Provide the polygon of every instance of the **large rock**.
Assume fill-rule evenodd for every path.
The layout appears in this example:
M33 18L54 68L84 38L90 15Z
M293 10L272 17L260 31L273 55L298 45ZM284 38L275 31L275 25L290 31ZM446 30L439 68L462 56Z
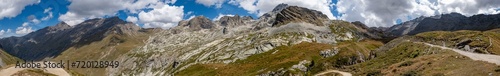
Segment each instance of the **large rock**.
M305 22L317 25L317 26L321 26L325 25L322 23L327 20L329 20L327 16L324 14L318 11L305 8L296 6L289 6L284 9L283 9L277 14L276 15L275 22L273 23L273 27L276 26L280 26L284 24L286 24L290 22Z
M70 26L64 22L61 22L59 23L54 26L50 26L46 29L51 32L47 32L49 33L53 33L64 30L69 29L72 27Z
M190 28L195 31L203 29L210 29L214 27L215 27L216 24L214 23L209 19L203 16L198 16L188 21L186 25L183 26L188 26Z

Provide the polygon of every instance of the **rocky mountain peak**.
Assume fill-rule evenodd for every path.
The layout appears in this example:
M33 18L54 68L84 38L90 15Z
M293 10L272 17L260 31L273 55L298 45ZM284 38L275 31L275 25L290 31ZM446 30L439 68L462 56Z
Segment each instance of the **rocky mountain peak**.
M248 16L244 16L242 17L238 15L234 15L236 16L225 16L221 17L221 20L220 18L219 22L221 25L222 26L228 27L232 27L240 25L243 25L245 21L249 21L252 20L252 17Z
M213 28L213 26L214 28L216 24L214 23L209 19L203 16L198 16L188 21L187 24L179 25L180 26L186 26L192 29L193 30L209 29Z
M290 6L287 4L282 3L278 5L271 11L274 12L279 12L288 7Z
M121 19L117 16L112 16L114 17L110 17L105 19L106 21L104 22L113 22L121 24L126 23L127 23L127 22Z
M465 16L461 14L456 12L453 12L449 14L443 14L444 16L457 17L465 17Z
M59 23L54 26L50 26L49 25L48 30L52 31L56 31L65 30L71 28L71 26L64 22L61 22Z
M259 17L260 20L266 20L274 16L281 11L286 8L290 6L287 4L282 3L278 5L277 5L273 10L267 13L266 13Z
M321 12L318 11L305 8L296 6L289 6L287 7L276 14L275 22L273 23L273 27L276 26L278 26L289 23L290 22L305 22L317 25L318 26L322 26L324 21L329 20L327 16ZM282 8L279 6L274 9L278 8Z

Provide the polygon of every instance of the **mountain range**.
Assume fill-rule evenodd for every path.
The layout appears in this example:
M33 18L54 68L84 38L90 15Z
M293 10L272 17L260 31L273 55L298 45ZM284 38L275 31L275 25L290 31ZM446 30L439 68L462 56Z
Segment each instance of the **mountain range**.
M498 28L500 28L500 14L485 15L483 14L475 15L468 17L465 16L458 13L451 13L449 14L444 14L435 16L427 17L421 17L396 25L393 26L386 30L384 31L388 32L388 34L396 36L409 35L413 35L424 32L433 31L448 31L469 30L473 30L484 31L493 29Z
M280 4L271 11L255 19L250 16L224 16L215 22L203 16L198 16L188 20L180 21L177 26L168 29L142 28L131 22L127 22L115 17L90 19L76 25L71 26L63 22L56 25L44 28L21 37L10 37L0 39L0 67L8 67L16 61L38 61L45 60L49 61L68 60L97 61L119 61L121 65L117 68L96 69L78 68L67 70L68 74L79 76L84 75L96 76L109 75L138 75L143 76L158 75L162 76L167 75L194 76L219 75L229 76L252 75L272 76L277 75L343 75L347 74L358 75L403 75L407 76L418 75L500 75L500 62L488 59L500 58L500 40L500 14L486 15L476 15L467 17L457 13L453 13L427 17L422 17L389 27L370 27L358 21L350 22L339 20L331 20L325 15L318 11L296 6L290 6L286 4Z

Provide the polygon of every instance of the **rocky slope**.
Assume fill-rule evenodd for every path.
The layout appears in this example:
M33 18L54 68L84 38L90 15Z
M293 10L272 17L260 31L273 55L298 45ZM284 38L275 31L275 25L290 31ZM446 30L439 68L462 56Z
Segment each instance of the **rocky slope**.
M491 76L500 75L500 67L490 61L476 60L479 59L489 59L480 57L486 57L493 56L498 57L498 54L494 55L491 52L496 52L495 48L498 48L499 43L498 42L499 38L497 34L499 29L495 29L482 32L480 31L473 31L465 30L453 32L445 31L435 31L422 33L412 36L404 36L393 40L381 47L375 50L374 58L365 62L346 67L345 71L353 73L355 75L390 75L388 76L399 75L410 76L421 75L425 76L432 75L436 76L449 75L457 75L461 76L476 75L489 75ZM482 52L466 51L469 49L464 49L463 46L478 46L474 47L476 51L480 51ZM474 55L485 55L483 56L475 56L469 59L470 55L461 55L464 53L474 53ZM479 53L489 52L490 53L482 54ZM466 43L461 42L465 39ZM469 38L471 41L467 41ZM453 50L449 49L453 48Z
M220 21L211 22L202 16L194 18L188 21L181 21L178 26L154 35L146 41L145 46L133 50L117 59L126 66L120 66L119 69L107 69L109 75L173 75L186 69L191 69L193 65L206 64L229 64L237 62L240 60L247 60L250 56L263 53L272 53L270 51L278 47L291 46L306 42L319 43L331 45L335 45L340 42L356 42L365 37L357 30L355 25L345 21L329 20L322 14L315 11L299 7L283 4L275 8L280 10L270 12L263 16L256 20L244 19L234 23L239 25L228 26ZM369 53L364 54L356 54L351 60L353 61L366 59L363 57L368 57ZM297 13L305 13L314 15L291 15ZM310 18L321 18L321 20L308 20ZM288 63L294 63L299 61L291 61ZM319 52L313 55L320 56ZM333 53L324 53L327 56ZM363 55L361 58L357 55ZM286 17L287 19L278 17ZM368 51L360 51L364 53ZM293 67L291 65L286 67Z
M289 23L290 22L302 22L311 23L320 26L322 26L324 21L329 20L327 16L320 12L315 10L311 10L306 8L295 6L289 6L280 11L276 16L275 21L273 24L273 26L278 26Z
M18 58L9 54L3 50L2 49L0 45L0 68L3 68L9 65L14 64L18 61L20 61L22 60Z
M126 22L122 20L117 17L112 17L105 19L94 19L88 20L72 27L63 22L60 23L54 26L47 27L36 31L21 37L12 37L0 39L0 45L2 45L4 50L9 53L24 60L41 60L47 58L52 58L57 56L63 52L70 47L76 46L79 47L84 46L93 42L101 40L109 34L114 33L125 35L132 35L136 32L141 29L141 28L132 23Z
M473 30L484 31L493 29L498 28L500 28L500 22L498 22L500 19L500 14L484 15L485 14L474 15L470 17L467 17L462 15L458 13L449 13L451 14L446 14L428 17L421 17L393 26L385 31L394 36L410 35L414 35L419 33L431 31L447 31L468 30Z
M217 21L221 26L230 27L238 27L236 26L247 24L244 22L247 22L252 20L254 19L250 16L242 16L236 15L234 16L226 16L222 17Z
M149 36L156 32L163 30L161 29L143 29L133 23L123 21L117 17L112 17L108 18L103 18L91 19L74 26L70 26L63 22L60 23L54 26L50 26L39 30L22 37L5 38L1 40L10 42L0 42L8 46L1 46L4 47L9 47L14 51L6 51L19 55L16 57L24 57L24 60L38 60L43 59L49 61L69 60L72 61L111 61L128 52L133 49L143 45L145 40L149 38ZM104 69L73 68L69 72L75 74L96 75L98 76L106 74ZM2 59L6 61L7 64L12 64L12 59L8 57L7 53L2 53L1 55ZM36 51L26 50L24 49L36 49ZM18 41L10 41L12 40L20 40ZM12 44L17 44L14 46L10 45ZM31 40L26 40L27 38ZM16 61L21 61L20 59Z

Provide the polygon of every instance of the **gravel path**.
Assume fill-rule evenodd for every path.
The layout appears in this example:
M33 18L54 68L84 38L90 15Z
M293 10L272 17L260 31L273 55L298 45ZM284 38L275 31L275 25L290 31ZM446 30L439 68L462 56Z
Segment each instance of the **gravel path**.
M472 60L476 60L485 61L491 63L493 63L497 65L500 65L500 56L496 55L486 54L481 54L469 52L464 51L459 49L455 49L442 46L432 44L421 42L414 42L417 43L422 43L429 46L433 47L437 47L443 49L451 50L460 54L468 57L472 59Z
M352 76L352 74L347 72L340 71L336 70L329 70L322 72L315 75L313 76L320 76L330 73L334 72L332 73L339 73L343 76Z

